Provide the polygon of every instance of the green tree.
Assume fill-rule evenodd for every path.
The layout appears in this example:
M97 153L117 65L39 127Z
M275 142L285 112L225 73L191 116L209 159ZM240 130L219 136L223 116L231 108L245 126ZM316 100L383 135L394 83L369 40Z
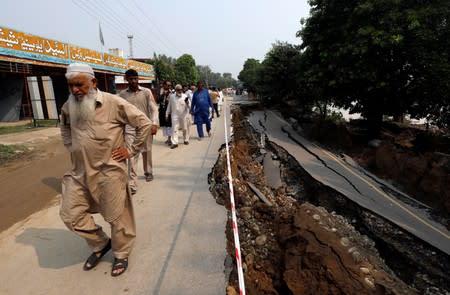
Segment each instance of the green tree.
M301 54L298 46L293 45L285 42L276 42L271 49L266 55L257 72L257 81L256 83L259 94L268 102L276 103L291 100L299 99L299 88L297 82L297 76Z
M252 58L248 58L245 62L243 66L243 68L240 72L238 76L238 79L243 82L243 87L252 92L257 92L258 77L259 73L258 72L261 66L261 63L257 60Z
M436 1L418 2L412 7L404 8L408 11L407 20L409 25L405 41L408 57L407 61L410 65L410 78L407 87L407 94L410 99L411 104L407 112L416 117L426 117L438 125L449 128L450 126L450 49L450 1Z
M427 113L430 117L437 116L448 107L449 80L450 76L448 51L449 45L449 2L441 0L423 1L407 1L391 0L369 1L310 0L311 13L309 18L301 24L305 26L297 33L302 39L302 64L311 66L300 74L300 80L320 89L320 94L325 100L355 112L361 112L371 123L374 130L380 125L383 115L398 116L408 111L417 116ZM439 75L438 83L431 86ZM420 108L421 112L413 111Z
M211 75L212 77L212 72L211 68L207 65L205 66L201 65L197 65L197 69L200 77L198 78L201 80L205 83L209 83L210 79Z
M174 78L175 82L183 85L194 84L200 78L198 71L196 67L195 61L192 55L187 54L183 54L176 60L174 68L175 68L175 76Z
M223 73L221 77L217 83L217 87L222 88L227 88L235 86L236 80L232 78L232 74L230 73Z
M173 58L169 57L165 55L158 55L154 54L153 63L155 70L156 77L157 81L160 81L173 80L173 79L175 75L175 64L176 60Z

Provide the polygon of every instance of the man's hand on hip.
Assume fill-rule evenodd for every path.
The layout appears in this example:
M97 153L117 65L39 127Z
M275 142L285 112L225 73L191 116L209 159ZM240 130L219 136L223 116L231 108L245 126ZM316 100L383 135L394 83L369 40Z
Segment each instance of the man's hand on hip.
M112 154L112 158L115 160L120 162L121 161L128 159L130 156L130 155L127 149L123 147L116 148L118 149L113 150Z
M154 135L157 133L158 127L157 125L152 125L150 131L151 129L151 134Z

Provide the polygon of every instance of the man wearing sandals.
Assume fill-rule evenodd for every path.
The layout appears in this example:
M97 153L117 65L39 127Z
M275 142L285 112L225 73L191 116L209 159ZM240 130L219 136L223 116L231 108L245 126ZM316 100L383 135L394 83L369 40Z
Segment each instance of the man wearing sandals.
M97 82L91 67L85 64L79 64L75 63L68 66L66 74L70 93L68 101L64 104L61 110L61 131L63 142L70 152L72 165L71 169L63 176L62 185L62 197L60 215L63 221L70 230L84 238L93 252L84 265L83 270L93 269L111 248L115 257L111 273L112 277L123 274L128 266L128 258L135 240L136 235L134 215L130 192L127 182L127 159L137 154L140 150L150 132L151 122L146 115L124 99L117 96L97 90L96 86ZM111 240L107 235L94 221L91 213L100 213L111 226ZM136 128L136 137L132 145L127 150L124 138L124 129L127 124Z

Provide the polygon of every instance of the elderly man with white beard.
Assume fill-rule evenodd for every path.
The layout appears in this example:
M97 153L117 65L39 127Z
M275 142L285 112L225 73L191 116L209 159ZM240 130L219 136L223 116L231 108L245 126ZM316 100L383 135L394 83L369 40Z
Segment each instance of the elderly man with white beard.
M115 258L112 266L111 275L116 276L123 274L128 266L128 258L135 240L136 234L135 222L130 190L127 184L127 159L138 153L150 131L151 123L147 116L134 106L118 96L100 91L96 88L97 82L91 67L85 64L74 63L69 65L66 73L70 94L68 101L64 104L61 110L61 133L64 144L70 152L72 165L71 169L63 176L62 185L62 199L60 211L61 218L69 230L84 238L93 252L84 264L83 270L92 270L100 260L111 248ZM124 129L127 124L136 128L136 137L132 145L127 150L124 138ZM111 239L95 222L91 214L98 213L111 225Z
M175 93L170 95L168 106L166 112L166 121L170 115L172 119L172 144L170 148L173 149L178 147L178 134L180 127L183 132L184 144L187 145L189 144L189 135L190 137L189 128L189 122L188 118L190 109L190 104L189 99L185 93L184 95L182 86L178 84L175 87Z

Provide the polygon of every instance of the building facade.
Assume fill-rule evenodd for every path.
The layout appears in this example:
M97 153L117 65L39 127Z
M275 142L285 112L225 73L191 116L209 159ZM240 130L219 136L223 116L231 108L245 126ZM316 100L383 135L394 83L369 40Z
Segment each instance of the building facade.
M129 67L137 70L140 76L148 80L154 80L154 71L152 65L121 57L116 54L104 53L49 39L21 32L0 26L0 121L15 121L25 118L30 118L35 120L46 119L59 119L59 113L62 106L68 97L68 87L64 74L69 63L77 62L89 64L94 70L100 90L116 94L115 76L122 76Z

